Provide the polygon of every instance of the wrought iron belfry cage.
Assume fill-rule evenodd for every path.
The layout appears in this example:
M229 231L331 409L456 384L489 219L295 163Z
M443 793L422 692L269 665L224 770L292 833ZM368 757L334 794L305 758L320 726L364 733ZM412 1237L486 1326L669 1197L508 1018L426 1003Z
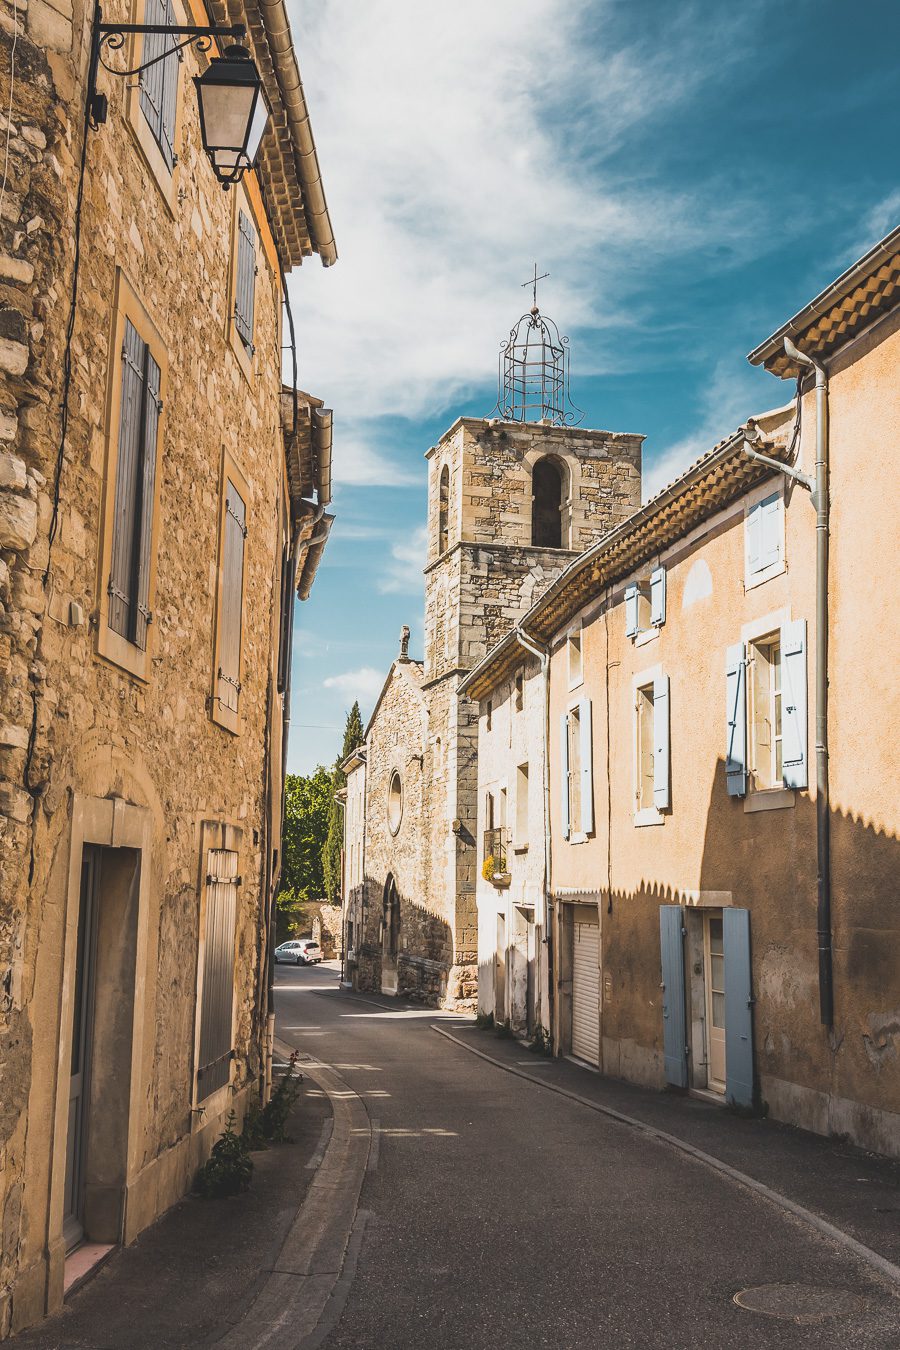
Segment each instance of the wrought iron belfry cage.
M535 266L535 275L526 285L533 287L532 309L518 320L501 346L499 365L497 415L504 420L524 422L546 422L562 426L579 425L584 415L571 400L569 385L569 353L568 338L560 335L556 322L541 314L536 300L537 270Z

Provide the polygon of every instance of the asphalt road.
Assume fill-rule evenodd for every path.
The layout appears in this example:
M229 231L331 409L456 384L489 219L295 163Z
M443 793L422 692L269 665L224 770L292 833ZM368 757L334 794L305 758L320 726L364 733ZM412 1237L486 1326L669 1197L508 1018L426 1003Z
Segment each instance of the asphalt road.
M671 1148L475 1057L430 1029L441 1015L340 992L334 968L282 969L278 971L278 1033L282 1040L334 1066L365 1104L373 1127L373 1145L359 1206L367 1222L343 1312L320 1344L324 1350L520 1350L578 1347L735 1347L900 1348L900 1297L845 1249L812 1232L805 1224ZM739 1291L769 1285L801 1287L782 1310L799 1309L802 1290L821 1290L833 1308L809 1321L745 1310L733 1301Z

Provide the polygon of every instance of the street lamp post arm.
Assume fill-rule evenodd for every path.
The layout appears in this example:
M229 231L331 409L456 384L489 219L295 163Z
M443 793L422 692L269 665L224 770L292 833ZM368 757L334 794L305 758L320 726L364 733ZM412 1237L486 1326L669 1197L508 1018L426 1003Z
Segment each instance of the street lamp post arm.
M246 35L245 25L237 24L227 27L204 27L179 25L100 24L98 28L98 62L110 73L124 78L137 75L185 48L194 45L202 52L209 51L213 38L220 37L241 41ZM150 35L154 34L184 37L183 41L176 43L164 52L132 69L118 70L108 65L103 58L103 48L107 46L111 50L120 50L129 34Z

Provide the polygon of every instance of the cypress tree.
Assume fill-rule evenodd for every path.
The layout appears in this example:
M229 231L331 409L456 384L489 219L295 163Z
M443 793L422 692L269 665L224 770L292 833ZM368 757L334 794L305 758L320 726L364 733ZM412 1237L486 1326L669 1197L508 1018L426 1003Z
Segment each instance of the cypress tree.
M358 700L347 715L341 751L332 771L332 787L328 831L322 854L322 866L326 898L332 903L340 902L341 862L341 853L343 841L343 809L334 799L335 794L346 785L346 777L339 766L353 750L363 742L364 730Z

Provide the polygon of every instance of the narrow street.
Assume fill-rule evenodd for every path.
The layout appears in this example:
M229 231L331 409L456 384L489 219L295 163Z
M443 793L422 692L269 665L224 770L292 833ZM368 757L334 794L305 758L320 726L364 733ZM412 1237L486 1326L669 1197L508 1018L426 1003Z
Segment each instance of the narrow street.
M333 1306L310 1343L332 1350L413 1350L613 1346L658 1347L900 1346L897 1291L850 1252L775 1205L664 1143L499 1068L435 1032L437 1024L490 1050L491 1040L461 1019L339 991L334 968L278 969L278 1036L282 1042L333 1067L365 1105L373 1135L359 1204L366 1228L357 1256L351 1243L342 1306ZM830 1291L841 1313L793 1320L738 1308L733 1296L743 1289L774 1284L812 1286ZM523 1049L518 1059L529 1073L539 1075L541 1063Z

